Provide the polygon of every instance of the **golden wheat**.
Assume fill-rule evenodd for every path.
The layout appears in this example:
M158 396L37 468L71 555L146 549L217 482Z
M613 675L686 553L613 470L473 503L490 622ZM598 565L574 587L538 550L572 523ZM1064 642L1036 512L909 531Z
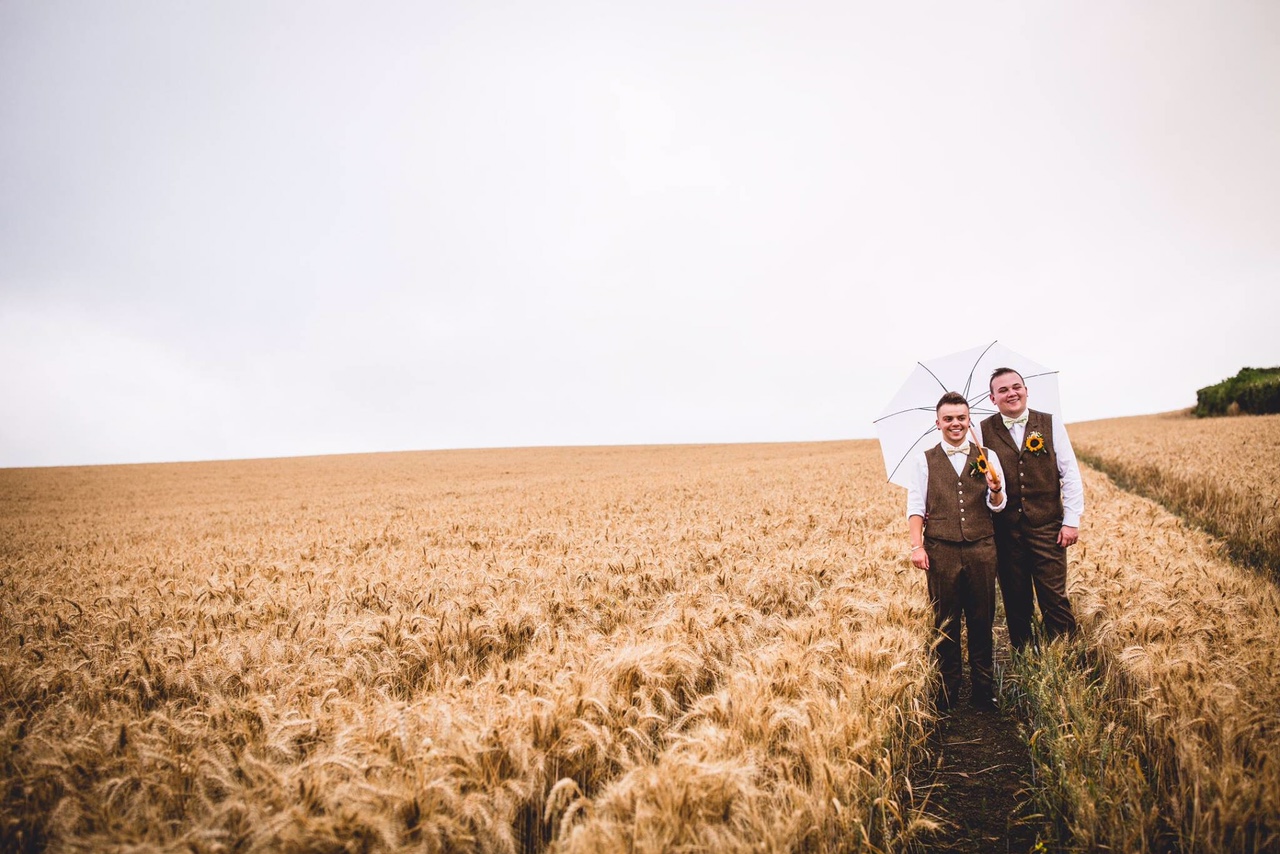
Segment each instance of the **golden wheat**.
M453 452L161 466L0 471L0 750L5 757L0 848L178 847L197 851L258 850L586 851L898 849L932 824L912 801L906 774L927 722L929 617L921 577L905 563L901 492L885 484L874 442L793 445ZM1060 795L1078 840L1147 845L1157 803L1184 850L1275 850L1280 812L1280 607L1275 588L1218 558L1214 541L1086 470L1089 506L1082 545L1072 550L1072 591L1090 647L1118 681L1141 731L1113 743L1133 752L1133 779L1101 809L1098 792L1116 779L1086 767ZM1090 695L1075 705L1060 687L1056 723L1067 739L1088 736Z
M1084 470L1089 503L1081 545L1072 550L1071 593L1091 650L1119 682L1111 699L1128 702L1140 730L1122 737L1106 731L1098 744L1136 751L1106 771L1129 765L1128 791L1097 793L1099 755L1084 756L1078 748L1114 710L1069 705L1067 691L1042 703L1062 733L1059 747L1051 749L1063 775L1075 781L1060 794L1074 836L1081 850L1123 846L1127 850L1164 849L1159 833L1171 836L1183 852L1280 851L1280 592L1273 583L1220 557L1218 541L1186 525L1155 503L1120 490L1105 475ZM1047 671L1062 667L1061 656L1046 655L1037 665Z
M1072 440L1081 458L1116 478L1124 486L1162 503L1226 540L1234 553L1245 560L1280 573L1280 440L1280 415L1196 419L1185 411L1157 415L1112 419L1071 425Z
M212 851L412 850L443 851L889 850L931 825L911 803L906 767L923 736L930 690L929 619L922 578L905 563L901 493L886 485L874 442L795 445L520 450L397 454L224 463L0 471L0 755L4 755L0 848L77 850L140 846Z

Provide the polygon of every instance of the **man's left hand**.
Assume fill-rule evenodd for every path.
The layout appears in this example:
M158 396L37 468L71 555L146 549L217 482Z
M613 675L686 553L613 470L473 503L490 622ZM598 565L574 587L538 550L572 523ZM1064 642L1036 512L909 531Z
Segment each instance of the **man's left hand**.
M1074 545L1078 540L1079 527L1074 527L1063 525L1057 538L1058 545L1064 548Z

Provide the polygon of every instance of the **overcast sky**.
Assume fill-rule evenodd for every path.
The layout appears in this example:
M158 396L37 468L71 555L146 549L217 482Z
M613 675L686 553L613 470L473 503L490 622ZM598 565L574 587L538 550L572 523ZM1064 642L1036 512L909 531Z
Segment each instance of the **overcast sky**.
M1280 5L1274 2L1000 3L701 2L697 0L387 3L0 0L0 467L495 446L823 440L874 436L873 421L918 360L996 340L1058 370L1067 421L1171 410L1194 404L1195 390L1249 367L1280 363Z

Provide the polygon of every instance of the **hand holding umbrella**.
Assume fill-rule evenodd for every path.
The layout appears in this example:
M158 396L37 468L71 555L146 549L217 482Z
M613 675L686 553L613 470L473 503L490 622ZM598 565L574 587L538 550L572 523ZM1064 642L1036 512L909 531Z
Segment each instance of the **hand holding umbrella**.
M969 433L977 450L978 456L977 465L978 471L986 477L989 489L993 492L999 492L1002 487L999 475L992 469L987 461L980 438L975 432L971 422L969 429Z

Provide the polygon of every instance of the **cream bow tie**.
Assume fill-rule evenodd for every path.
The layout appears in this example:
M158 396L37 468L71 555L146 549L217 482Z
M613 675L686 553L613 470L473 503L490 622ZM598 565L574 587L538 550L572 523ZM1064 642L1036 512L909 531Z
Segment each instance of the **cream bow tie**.
M1012 425L1017 424L1025 425L1028 420L1028 415L1024 412L1022 415L1016 418L1010 418L1006 416L1002 416L1005 428L1011 428Z
M953 447L949 445L945 445L945 451L948 456L959 454L968 455L969 451L969 443L966 443L958 447Z

